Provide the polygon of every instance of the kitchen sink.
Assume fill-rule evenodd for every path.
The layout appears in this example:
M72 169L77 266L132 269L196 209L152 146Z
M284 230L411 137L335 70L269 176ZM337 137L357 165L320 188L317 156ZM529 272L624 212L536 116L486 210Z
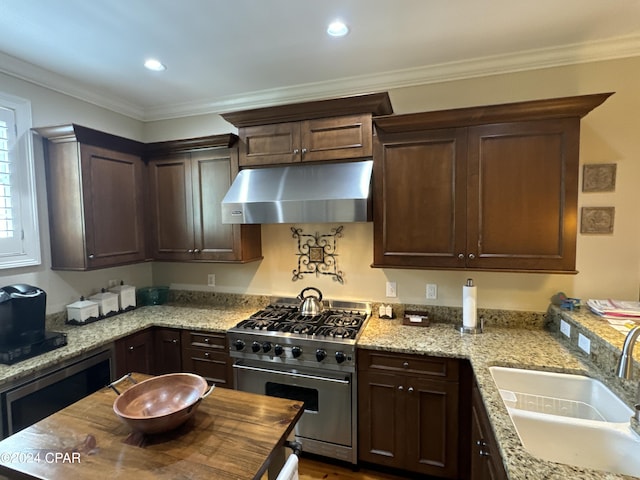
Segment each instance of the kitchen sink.
M590 420L609 422L627 423L634 412L601 382L595 379L582 375L559 373L503 367L490 367L490 371L505 404L510 409L526 410L531 412Z
M531 454L542 459L587 468L640 477L640 437L631 429L629 421L634 412L601 382L588 376L502 367L490 367L491 374L504 402L524 448Z
M531 454L542 459L586 468L590 468L615 473L640 477L640 437L632 431L628 424L615 424L599 422L571 422L562 417L548 415L544 416L524 410L511 410L510 415L524 448Z

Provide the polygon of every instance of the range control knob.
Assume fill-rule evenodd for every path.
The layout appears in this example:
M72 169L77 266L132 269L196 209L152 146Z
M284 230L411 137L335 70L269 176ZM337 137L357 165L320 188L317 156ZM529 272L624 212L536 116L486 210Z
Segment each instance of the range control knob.
M300 357L302 353L302 351L301 347L297 346L295 346L293 347L291 352L293 357L296 358Z
M261 345L259 342L255 341L254 341L251 346L252 352L257 353L261 350Z
M335 354L335 358L337 363L339 364L344 362L346 360L346 356L344 352L338 351Z
M284 353L284 349L282 345L276 344L274 348L274 354L277 356L279 356L283 354Z
M320 362L326 358L327 354L327 352L323 349L317 349L315 355L318 362Z
M243 350L245 346L245 342L243 340L239 339L237 339L236 341L235 339L234 345L237 351L239 351Z
M262 349L264 353L268 353L272 348L272 346L271 342L264 342L262 345Z

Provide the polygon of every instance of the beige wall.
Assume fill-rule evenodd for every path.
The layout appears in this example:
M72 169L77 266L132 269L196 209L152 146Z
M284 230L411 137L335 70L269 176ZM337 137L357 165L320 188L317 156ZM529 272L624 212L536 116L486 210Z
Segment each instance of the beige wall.
M480 307L544 311L552 295L559 291L582 298L603 298L638 299L640 284L640 218L637 212L640 205L640 138L638 134L640 105L637 81L640 76L640 58L634 58L471 79L399 89L389 91L395 113L403 113L615 91L614 95L582 120L581 163L617 163L617 183L615 193L580 194L579 206L616 206L614 235L578 235L577 275L565 275L384 269L372 269L372 224L346 224L338 249L338 267L344 272L345 284L341 285L325 276L306 275L302 281L292 281L292 270L297 267L296 244L290 233L290 225L266 225L262 227L264 261L247 265L185 264L155 263L153 268L154 282L206 289L207 273L215 273L217 285L213 290L267 294L296 295L304 286L318 286L327 297L336 298L457 306L461 305L461 286L470 275L478 286L478 302ZM206 134L201 125L219 126L222 130L207 133L222 133L230 131L224 121L219 123L203 116L191 119L182 119L175 124L182 135L193 129L194 136ZM151 122L145 126L145 139L157 138L171 133L171 122ZM329 233L333 225L298 225L307 233ZM425 300L425 283L437 283L438 300ZM385 298L386 280L397 282L398 299Z
M582 122L581 163L617 163L617 183L615 193L580 194L580 206L616 206L614 235L578 235L577 275L561 275L422 270L372 269L372 224L344 224L344 236L338 240L338 268L344 272L345 283L341 285L327 276L306 275L302 281L292 281L292 270L297 267L296 242L291 236L290 225L266 225L262 227L264 260L244 265L156 263L100 270L93 272L52 272L50 266L46 200L41 149L36 149L36 162L43 258L42 266L23 269L0 270L0 285L22 282L36 284L48 292L48 311L57 311L80 296L96 292L111 279L122 279L134 285L165 284L206 290L207 273L215 273L217 286L212 290L258 294L295 295L305 286L317 286L330 298L460 306L461 284L471 275L480 289L478 302L481 307L544 311L551 295L561 290L576 297L638 299L640 284L640 220L637 212L640 204L640 138L638 134L640 103L637 81L640 76L640 58L635 58L503 75L389 90L395 113L403 113L613 91L617 92L601 106L589 114ZM236 130L217 115L203 115L144 124L135 120L5 75L0 75L0 90L32 100L34 127L73 122L119 135L148 142L224 133ZM329 233L335 225L297 225L307 233ZM385 299L385 281L397 281L398 299ZM426 283L438 284L438 299L427 301L424 292Z

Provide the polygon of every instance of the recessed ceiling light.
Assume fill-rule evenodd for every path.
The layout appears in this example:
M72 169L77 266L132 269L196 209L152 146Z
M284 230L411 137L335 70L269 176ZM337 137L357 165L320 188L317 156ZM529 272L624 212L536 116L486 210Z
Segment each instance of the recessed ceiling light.
M347 25L341 21L335 21L330 23L327 29L327 33L331 36L336 37L341 37L346 35L349 33L349 29Z
M153 71L162 71L166 70L166 66L159 61L160 60L152 59L147 59L144 64L145 68L146 68Z

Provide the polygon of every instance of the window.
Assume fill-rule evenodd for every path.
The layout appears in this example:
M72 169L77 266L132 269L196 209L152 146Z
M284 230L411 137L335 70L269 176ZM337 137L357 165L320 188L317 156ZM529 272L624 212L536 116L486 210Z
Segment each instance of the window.
M0 268L12 268L40 264L40 248L37 218L31 127L31 116L30 101L0 93Z

